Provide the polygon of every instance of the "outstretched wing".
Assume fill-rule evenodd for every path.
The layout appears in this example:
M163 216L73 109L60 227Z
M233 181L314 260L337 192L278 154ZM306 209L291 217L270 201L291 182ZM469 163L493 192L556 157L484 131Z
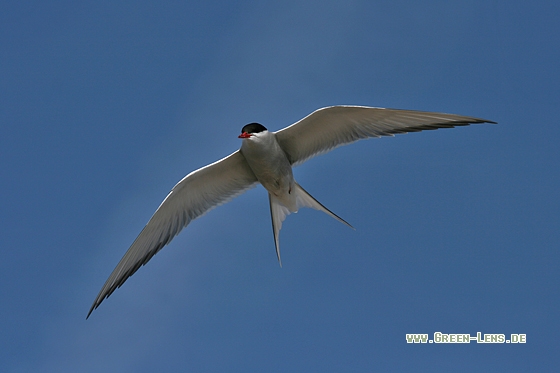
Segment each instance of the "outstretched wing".
M450 114L357 106L333 106L319 109L297 122L281 130L276 132L278 142L287 155L292 165L300 164L312 157L329 151L339 146L351 143L358 140L372 137L391 136L395 134L461 126L478 123L496 123L485 119Z
M190 173L174 187L159 207L108 278L91 307L87 317L95 309L133 274L176 236L188 224L211 209L230 200L250 188L256 185L257 179L241 153L238 151L214 163Z

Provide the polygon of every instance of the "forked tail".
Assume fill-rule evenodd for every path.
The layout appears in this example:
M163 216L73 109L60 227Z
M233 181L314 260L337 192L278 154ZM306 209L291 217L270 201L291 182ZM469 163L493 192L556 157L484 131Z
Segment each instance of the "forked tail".
M276 251L277 256L280 266L282 266L280 253L279 238L279 233L282 227L282 223L290 213L289 209L280 203L278 199L269 193L269 200L272 222L273 231ZM328 209L302 188L299 184L295 183L293 192L295 192L297 208L306 207L312 208L324 212L337 220L355 230L350 224Z

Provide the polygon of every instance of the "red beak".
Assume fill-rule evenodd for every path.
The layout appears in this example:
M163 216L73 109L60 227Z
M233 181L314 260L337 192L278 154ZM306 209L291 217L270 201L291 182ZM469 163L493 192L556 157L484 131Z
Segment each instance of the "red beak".
M248 132L244 132L237 137L239 138L243 138L243 139L251 137L251 134L247 133Z

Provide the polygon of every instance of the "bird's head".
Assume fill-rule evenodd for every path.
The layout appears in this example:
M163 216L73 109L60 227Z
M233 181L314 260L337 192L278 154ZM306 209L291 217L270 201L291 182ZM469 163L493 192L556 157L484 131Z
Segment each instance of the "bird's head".
M238 137L239 138L245 139L249 138L254 135L262 132L267 131L267 128L262 125L258 123L251 123L246 125L242 128L241 133Z

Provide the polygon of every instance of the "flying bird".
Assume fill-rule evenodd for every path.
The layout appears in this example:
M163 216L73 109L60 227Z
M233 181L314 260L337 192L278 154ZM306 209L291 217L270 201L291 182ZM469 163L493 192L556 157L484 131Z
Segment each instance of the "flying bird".
M309 207L323 212L351 227L347 222L325 207L301 187L294 179L292 168L319 154L325 153L337 147L362 139L460 126L479 123L497 123L492 121L478 118L451 114L356 106L332 106L319 109L295 123L277 132L271 132L260 123L246 124L238 137L242 139L241 148L225 158L190 173L174 186L110 275L92 305L86 318L108 297L142 266L147 262L193 220L215 207L228 201L260 183L268 192L276 254L281 267L279 232L286 216L302 207Z

